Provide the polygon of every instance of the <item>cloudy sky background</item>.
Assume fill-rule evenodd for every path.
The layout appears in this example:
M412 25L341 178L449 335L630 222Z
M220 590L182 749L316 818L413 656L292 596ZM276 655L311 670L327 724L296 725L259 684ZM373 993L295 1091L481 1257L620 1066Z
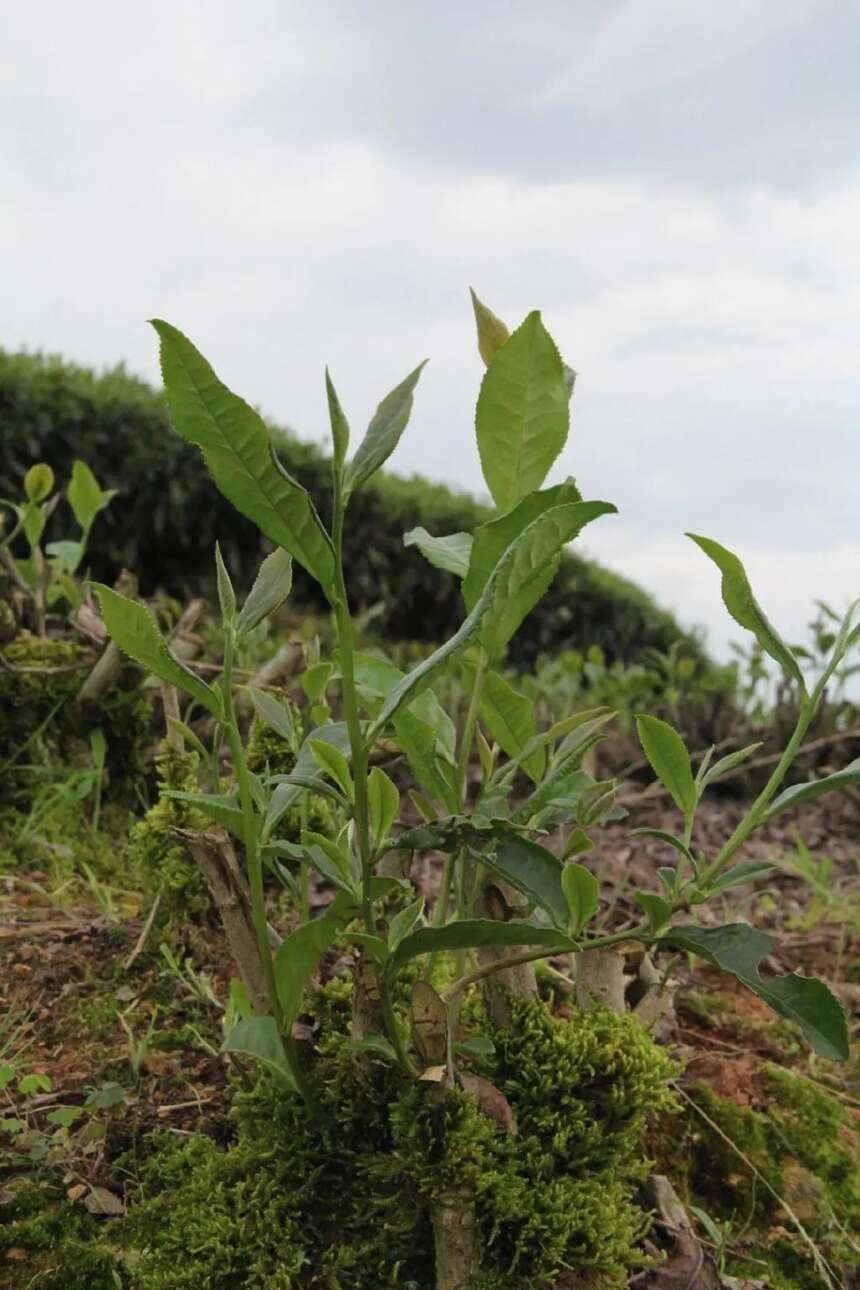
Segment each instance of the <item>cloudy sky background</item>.
M188 332L230 386L310 439L326 434L322 368L329 362L356 436L380 396L426 355L431 357L395 467L482 491L471 420L480 376L467 284L512 325L537 306L578 377L570 442L552 478L574 473L586 495L614 500L622 513L590 528L584 550L643 584L689 623L703 624L717 653L742 634L723 614L715 570L681 533L692 527L739 552L771 617L789 636L800 636L816 595L842 606L860 591L858 406L860 338L860 6L833 0L552 0L449 3L151 0L144 6L42 0L32 6L4 5L0 57L0 345L52 351L101 367L124 359L133 371L156 380L156 346L144 319L162 315Z

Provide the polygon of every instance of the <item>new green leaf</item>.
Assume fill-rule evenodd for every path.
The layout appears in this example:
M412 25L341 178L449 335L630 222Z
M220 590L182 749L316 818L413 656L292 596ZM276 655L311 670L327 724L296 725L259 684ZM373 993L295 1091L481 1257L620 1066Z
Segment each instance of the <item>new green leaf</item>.
M152 320L161 342L161 365L171 418L181 436L200 448L218 489L274 543L282 547L309 571L330 598L334 596L334 549L307 491L289 475L275 457L267 428L258 413L219 381L209 364L180 330L161 320Z
M277 992L284 1014L284 1026L289 1029L299 1013L304 990L319 960L335 939L341 926L341 919L326 915L303 924L284 939L277 952L274 965Z
M239 614L236 630L241 634L251 631L282 604L290 593L292 582L292 558L287 550L279 547L263 560L251 590Z
M778 813L803 801L811 800L827 793L841 789L849 785L860 782L860 757L839 771L816 780L793 785L782 792L771 804L763 818L769 820Z
M598 881L588 869L576 863L570 863L563 866L561 878L562 886L568 909L568 924L571 935L577 937L598 909L600 888Z
M346 468L344 482L346 493L352 492L373 475L384 463L395 449L408 422L412 407L414 390L425 364L426 359L401 383L382 400L353 459Z
M667 789L686 819L690 819L695 811L698 797L688 752L681 738L671 725L653 716L640 715L636 719L640 741L647 758L657 776Z
M565 444L569 429L569 405L564 366L554 342L544 327L539 312L532 312L494 354L482 381L476 412L476 432L484 478L496 504L502 510L508 510L527 494L539 488Z

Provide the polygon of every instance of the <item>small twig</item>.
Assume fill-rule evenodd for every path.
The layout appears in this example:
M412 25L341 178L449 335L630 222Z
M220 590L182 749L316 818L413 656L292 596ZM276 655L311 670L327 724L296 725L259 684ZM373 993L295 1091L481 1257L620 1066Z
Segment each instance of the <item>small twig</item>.
M159 890L154 900L142 929L133 949L123 965L123 970L128 971L142 951L145 945L154 923L162 899L162 891Z

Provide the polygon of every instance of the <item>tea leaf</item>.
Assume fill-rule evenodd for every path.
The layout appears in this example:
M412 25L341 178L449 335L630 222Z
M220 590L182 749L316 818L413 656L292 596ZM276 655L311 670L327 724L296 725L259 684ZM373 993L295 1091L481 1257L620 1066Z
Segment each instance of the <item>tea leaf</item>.
M716 541L691 533L686 533L718 567L722 574L722 596L729 613L737 623L754 634L762 649L799 683L802 693L806 693L805 682L800 668L794 656L767 618L754 596L743 565L739 558Z
M476 322L479 354L488 367L498 351L510 336L509 329L479 298L470 286L470 293Z
M369 733L373 739L403 705L412 702L454 658L480 634L486 648L500 647L513 632L541 593L540 583L548 553L562 546L592 518L616 508L602 501L558 507L539 517L509 546L475 606L453 637L404 677L389 693Z
M232 583L221 553L220 545L216 540L215 553L217 590L223 625L227 626L233 623L236 613L236 598Z
M221 716L221 696L173 654L162 637L152 616L146 607L119 594L103 584L93 583L93 588L98 597L102 615L109 634L121 651L161 680L182 690L204 706L212 715Z
M295 725L291 709L266 691L260 691L252 687L247 687L255 710L262 720L292 747L296 738Z
M569 929L572 936L578 936L597 910L599 903L600 886L597 880L591 872L583 866L575 863L563 865L561 877L562 887L567 905Z
M44 501L52 492L54 485L54 473L51 467L45 463L41 462L29 468L24 477L24 491L27 498L31 503L38 503Z
M839 771L817 780L792 785L776 797L762 819L766 821L781 811L805 801L812 799L855 783L860 782L860 757Z
M83 461L77 460L73 463L71 479L67 488L66 495L76 520L81 529L88 532L97 514L108 505L116 494L116 490L102 490L91 470Z
M393 973L409 960L422 954L451 949L474 948L491 945L548 947L548 953L556 949L560 952L577 948L575 943L559 931L520 920L500 921L476 919L450 923L441 927L425 927L405 937L392 955L389 964L389 971Z
M544 327L539 312L532 312L494 354L483 379L476 409L476 428L479 451L484 478L496 504L503 511L508 510L527 494L539 488L566 441L569 428L568 394L563 364L554 342Z
M236 793L228 794L207 794L163 789L162 794L166 799L184 802L194 807L225 829L245 845L244 817Z
M336 782L347 797L352 800L354 793L352 777L346 756L340 749L329 742L309 737L309 746L320 768Z
M562 885L563 866L557 857L546 848L515 833L511 833L503 839L495 852L482 853L480 861L521 893L532 903L547 911L557 924L566 927L568 920L568 904Z
M554 507L582 501L581 495L573 478L568 478L562 484L528 495L510 511L477 527L471 545L468 570L463 586L463 595L468 611L474 607L489 578L502 556L514 540L538 517ZM548 578L547 587L554 576L554 571Z
M639 738L647 758L657 776L667 789L686 819L690 819L695 810L698 796L692 772L689 754L681 738L671 725L655 717L643 715L636 717Z
M762 742L756 742L721 758L712 766L703 773L700 771L698 778L702 791L718 779L744 762L756 751L762 746Z
M454 574L464 579L468 571L473 539L469 533L456 533L440 537L433 536L421 525L405 533L403 540L405 546L416 546L432 566Z
M672 906L660 897L637 889L634 893L634 898L647 915L649 924L649 929L652 934L657 932L668 923L672 913Z
M250 1056L259 1061L294 1091L298 1091L288 1065L281 1037L275 1019L270 1016L252 1016L240 1020L227 1035L223 1047L225 1052Z
M367 796L371 830L378 846L384 841L399 812L400 796L396 787L389 777L379 767L375 767L368 773Z
M304 924L288 935L280 945L274 961L275 979L278 997L284 1012L284 1028L291 1027L300 1010L304 989L321 957L335 939L341 927L341 919L327 914Z
M285 601L292 587L292 558L286 549L278 547L263 560L251 590L239 614L237 628L240 635L251 631Z
M615 511L616 507L601 501L573 503L552 508L536 518L510 546L500 562L492 579L493 593L489 609L479 626L478 639L491 656L499 654L507 644L526 616L543 596L555 574L563 548L589 523L601 515Z
M349 424L341 406L327 367L325 377L327 398L333 447L333 463L335 471L341 471L348 449L350 436Z
M351 462L346 467L344 479L345 492L351 493L373 475L384 463L395 449L408 422L413 402L413 392L427 360L424 361L400 384L383 399L369 425L364 438Z
M253 521L266 537L292 554L320 584L330 600L334 597L334 549L307 491L290 476L275 457L268 431L258 413L220 382L206 360L180 331L162 320L152 320L161 342L161 364L171 418L181 436L200 448L217 487L239 511Z
M412 930L422 915L424 908L424 895L418 897L415 901L397 913L391 920L388 936L388 946L390 951L394 952L400 943Z
M776 867L773 863L753 860L741 863L726 870L707 887L708 895L714 895L738 885L753 881L762 876L773 871Z
M517 691L497 672L491 670L485 673L479 704L479 712L493 739L509 757L518 757L536 733L533 704L527 697ZM546 763L545 749L539 749L522 761L523 768L536 784L543 775Z
M704 928L693 925L671 928L660 937L658 944L666 944L694 953L734 975L778 1014L798 1024L813 1049L821 1055L834 1060L847 1060L849 1053L847 1025L841 1006L822 981L793 974L777 977L764 982L759 976L758 965L777 943L776 939L746 924L730 924L719 928Z

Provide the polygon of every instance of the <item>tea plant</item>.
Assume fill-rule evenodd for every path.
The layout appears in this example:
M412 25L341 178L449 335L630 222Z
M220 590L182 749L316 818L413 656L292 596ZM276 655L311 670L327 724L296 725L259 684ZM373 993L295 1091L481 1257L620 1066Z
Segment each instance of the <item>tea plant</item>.
M93 524L99 513L109 505L116 491L102 489L89 467L83 461L75 461L65 495L79 529L78 538L53 541L43 547L42 542L48 522L60 502L61 494L55 490L55 476L50 466L43 462L33 465L24 476L22 498L18 500L0 499L0 562L11 587L11 602L17 609L16 617L23 619L40 636L45 636L48 611L64 599L74 609L81 607L83 593L76 575L82 563ZM5 518L3 507L14 517L9 533L5 532ZM14 553L21 543L27 548L27 557Z
M701 855L691 844L697 806L709 787L753 752L746 747L717 760L707 754L695 772L681 738L666 721L640 714L637 725L645 754L682 814L680 834L659 833L673 862L660 869L661 894L636 892L642 919L611 933L595 928L600 886L591 870L574 858L592 850L594 829L616 813L615 781L596 782L582 762L614 716L605 706L577 712L539 730L531 701L500 670L509 640L552 583L565 547L590 523L616 510L608 501L584 500L573 479L542 487L567 438L573 377L535 311L512 333L475 298L479 346L486 368L477 404L476 433L483 474L498 511L472 533L408 535L429 561L460 579L466 617L452 637L408 672L357 649L342 558L350 501L392 454L407 425L423 363L382 400L355 454L349 459L350 427L328 372L326 386L332 441L333 511L327 527L307 492L281 466L259 414L225 387L189 340L168 322L155 321L171 417L179 434L200 449L218 489L275 544L241 607L219 550L215 551L225 661L220 678L210 685L172 653L146 608L101 584L96 587L108 631L123 651L209 714L229 747L235 782L227 792L176 794L213 820L213 828L185 836L216 897L246 991L225 1047L255 1056L314 1108L320 1095L293 1029L319 960L337 942L354 950L352 1037L357 1064L390 1061L441 1111L470 1086L460 1070L462 1006L473 986L482 985L490 1024L503 1034L518 998L535 998L534 962L557 955L574 956L579 1005L625 1011L628 954L647 964L661 951L689 951L726 970L800 1028L817 1052L831 1058L847 1057L847 1028L840 1007L823 982L793 974L763 980L757 968L775 939L743 923L711 928L680 920L711 897L757 877L770 866L735 859L754 830L781 810L860 778L860 762L826 779L779 790L830 678L860 636L853 609L841 624L817 683L808 691L799 663L758 605L739 558L711 538L690 535L721 573L723 598L731 615L790 676L802 695L796 727L769 781L717 855ZM233 683L236 654L244 638L289 596L293 560L316 580L331 609L337 631L337 651L307 668L304 687L319 725L300 732L289 709L264 691L253 695L257 714L298 749L292 771L250 770ZM480 1260L471 1174L441 1170L430 1195L439 1290L472 1285ZM334 837L305 830L298 844L278 838L280 820L310 794L324 794L334 806ZM403 873L411 853L429 850L445 855L439 896L431 914ZM282 941L267 924L265 875L279 879L295 896L299 923ZM326 913L310 918L291 866L317 871L337 892ZM434 685L457 669L470 701L459 730L441 704ZM408 806L385 765L393 750L405 759L413 782ZM343 720L331 720L324 695L337 682ZM563 829L561 857L541 843L548 830Z

